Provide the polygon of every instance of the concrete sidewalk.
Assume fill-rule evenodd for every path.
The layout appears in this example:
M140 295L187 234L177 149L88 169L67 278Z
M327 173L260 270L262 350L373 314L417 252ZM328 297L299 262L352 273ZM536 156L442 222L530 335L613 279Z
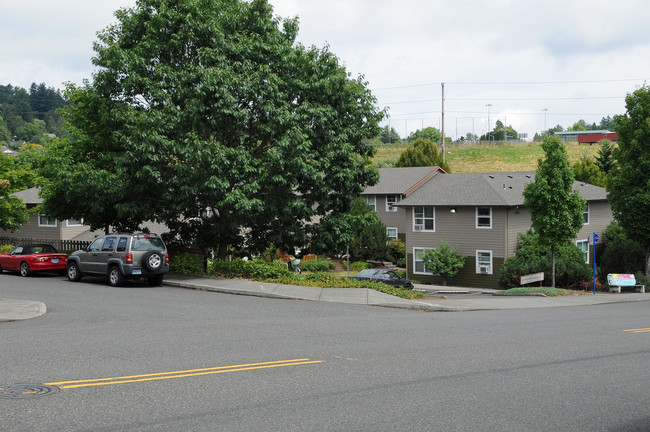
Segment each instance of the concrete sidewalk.
M498 296L492 295L496 290L456 287L447 287L417 284L415 288L425 292L425 298L420 300L407 300L369 289L337 288L322 288L275 284L244 280L185 276L170 274L164 279L164 285L223 293L273 298L354 304L387 307L426 311L447 311L452 312L486 310L496 310L572 306L581 306L627 302L650 301L650 293L640 294L635 293L613 294L604 293L554 297L532 296ZM20 320L37 317L47 313L46 304L36 301L0 299L0 322Z

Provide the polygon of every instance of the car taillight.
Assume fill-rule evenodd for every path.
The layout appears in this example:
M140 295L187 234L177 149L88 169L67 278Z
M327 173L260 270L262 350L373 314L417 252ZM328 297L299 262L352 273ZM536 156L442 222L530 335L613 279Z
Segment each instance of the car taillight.
M168 263L169 263L169 254L166 254L165 258L165 262Z
M131 253L128 253L125 258L127 264L132 264L133 260L132 255Z

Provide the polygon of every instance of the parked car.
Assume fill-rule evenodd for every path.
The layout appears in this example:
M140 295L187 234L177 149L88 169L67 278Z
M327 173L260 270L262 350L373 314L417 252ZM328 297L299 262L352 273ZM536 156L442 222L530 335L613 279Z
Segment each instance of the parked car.
M0 254L0 274L3 270L20 272L20 276L27 277L35 272L46 271L57 271L62 274L65 274L66 266L68 255L63 253L59 253L52 245L46 244L27 244L18 246L8 254Z
M407 289L413 289L414 285L410 280L402 278L395 271L384 269L378 269L366 269L362 270L355 276L351 276L350 279L363 280L367 280L385 283L386 284Z
M157 234L139 233L114 233L97 237L89 246L70 255L67 265L67 276L69 280L75 282L80 280L84 275L107 276L110 286L122 286L126 279L135 279L146 278L151 286L161 286L165 273L169 273L169 256L164 242Z

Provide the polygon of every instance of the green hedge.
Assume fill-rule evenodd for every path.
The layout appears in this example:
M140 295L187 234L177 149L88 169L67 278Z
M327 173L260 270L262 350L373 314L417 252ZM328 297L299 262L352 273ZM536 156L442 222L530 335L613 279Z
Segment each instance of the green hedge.
M303 271L314 272L324 272L335 268L335 264L331 261L327 260L322 260L319 259L315 260L301 261L300 267Z

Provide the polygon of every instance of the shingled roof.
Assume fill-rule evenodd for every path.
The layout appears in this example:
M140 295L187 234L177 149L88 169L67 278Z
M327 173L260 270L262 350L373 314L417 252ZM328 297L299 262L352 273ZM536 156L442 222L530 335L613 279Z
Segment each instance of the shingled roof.
M436 176L432 181L428 182L400 202L397 206L429 206L433 205L456 206L521 206L524 202L523 191L526 185L534 181L535 177L535 171L518 172L462 173ZM573 186L573 190L578 190L581 196L588 201L606 200L606 192L604 188L576 181Z
M445 174L444 170L437 166L430 166L428 167L415 167L393 168L379 168L380 179L377 185L368 187L363 193L365 195L370 194L374 195L397 194L404 196L414 191L428 180L438 174Z

